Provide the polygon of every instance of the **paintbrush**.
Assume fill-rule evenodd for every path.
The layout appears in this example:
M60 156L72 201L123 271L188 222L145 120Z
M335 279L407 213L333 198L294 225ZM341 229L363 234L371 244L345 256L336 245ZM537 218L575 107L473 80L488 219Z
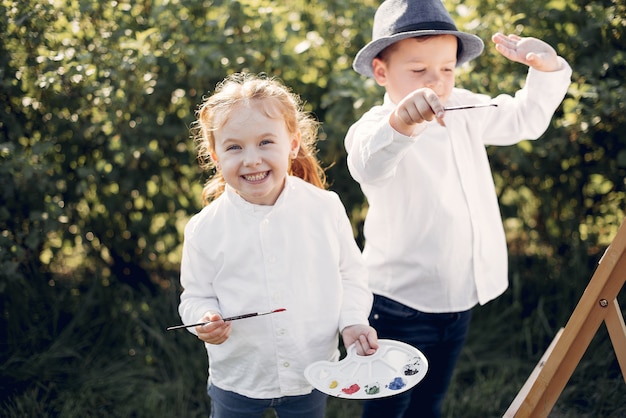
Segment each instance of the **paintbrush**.
M248 318L286 311L284 307L267 312L259 313L249 313L230 317L222 318L223 321L231 321ZM173 326L166 328L167 331L172 330L181 329L205 325L215 321L208 321L199 323L187 325L181 325Z
M494 106L492 107L497 107L498 105L494 103L488 103L486 104L465 105L458 106L444 107L444 111L458 110L467 109L472 109L476 108L489 107Z

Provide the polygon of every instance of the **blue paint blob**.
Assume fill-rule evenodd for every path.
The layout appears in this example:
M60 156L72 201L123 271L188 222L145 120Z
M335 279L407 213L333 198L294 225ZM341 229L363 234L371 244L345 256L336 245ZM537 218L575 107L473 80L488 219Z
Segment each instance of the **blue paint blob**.
M392 382L391 381L387 387L392 390L398 390L407 385L401 377L395 377Z

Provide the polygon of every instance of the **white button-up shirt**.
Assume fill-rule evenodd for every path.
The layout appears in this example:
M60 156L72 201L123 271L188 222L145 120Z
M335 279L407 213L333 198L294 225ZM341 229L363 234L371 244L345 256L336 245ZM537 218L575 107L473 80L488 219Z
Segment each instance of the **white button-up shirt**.
M530 68L525 87L514 96L502 95L494 98L455 88L446 106L493 102L499 106L446 112L444 128L434 121L426 123L411 137L401 135L390 127L389 117L395 106L386 94L383 105L374 107L349 129L345 142L348 153L348 166L352 175L360 184L369 204L364 230L365 242L364 257L369 270L370 287L374 293L388 297L415 309L434 313L463 311L493 299L507 289L507 250L502 222L485 145L510 145L525 139L536 139L546 130L554 112L561 102L570 84L571 67L561 57L562 69L554 72L541 72Z
M219 345L206 344L209 360L209 381L220 388L254 398L272 398L310 393L312 388L303 376L304 368L312 362L323 360L333 361L338 359L338 331L349 325L366 324L373 297L367 286L367 272L344 207L336 193L317 188L295 177L288 177L285 188L273 206L258 206L245 201L230 188L191 219L185 229L181 274L182 293L179 311L184 324L196 323L208 311L218 312L224 317L255 312L266 312L282 308L287 311L232 322L232 332L227 341Z

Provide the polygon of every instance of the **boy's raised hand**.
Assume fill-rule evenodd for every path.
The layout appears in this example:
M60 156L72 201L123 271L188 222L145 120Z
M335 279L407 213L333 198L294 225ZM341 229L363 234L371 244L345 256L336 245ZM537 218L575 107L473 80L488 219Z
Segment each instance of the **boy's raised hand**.
M443 105L434 91L428 88L422 88L414 91L401 100L390 117L390 123L394 130L406 136L411 136L416 134L415 125L435 119L443 126L443 119L444 110Z
M550 45L540 39L529 37L524 38L517 35L511 34L507 36L501 33L497 33L492 36L492 40L496 45L496 50L509 59L529 66L537 70L547 72L556 71L561 68L561 63L559 62L557 53Z

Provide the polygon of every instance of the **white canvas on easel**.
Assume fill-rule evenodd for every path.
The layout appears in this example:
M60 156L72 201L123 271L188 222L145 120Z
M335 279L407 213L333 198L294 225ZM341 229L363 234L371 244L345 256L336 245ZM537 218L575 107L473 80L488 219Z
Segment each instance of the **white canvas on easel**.
M626 281L626 221L623 221L616 235L600 261L598 267L565 327L560 330L504 415L505 418L547 417L557 400L601 324L605 323L625 382L626 384L626 326L616 297Z

